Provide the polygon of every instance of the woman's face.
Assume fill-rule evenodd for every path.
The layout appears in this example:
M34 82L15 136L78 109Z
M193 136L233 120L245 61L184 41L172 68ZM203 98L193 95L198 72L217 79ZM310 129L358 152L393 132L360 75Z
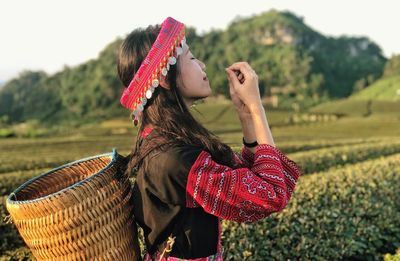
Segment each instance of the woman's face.
M208 97L211 93L211 90L209 82L205 72L205 64L199 60L194 57L190 50L188 45L185 42L182 47L183 53L179 56L177 64L179 68L179 74L177 80L177 87L186 104L189 106L196 100Z

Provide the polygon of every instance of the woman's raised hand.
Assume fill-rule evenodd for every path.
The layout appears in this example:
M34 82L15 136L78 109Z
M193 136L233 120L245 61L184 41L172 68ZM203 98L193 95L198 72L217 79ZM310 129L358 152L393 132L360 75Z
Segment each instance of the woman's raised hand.
M228 77L230 87L230 91L232 99L237 108L240 102L233 100L238 98L247 108L247 110L251 110L251 108L257 106L261 104L261 100L259 90L258 81L258 77L254 70L250 66L247 62L237 62L225 69Z

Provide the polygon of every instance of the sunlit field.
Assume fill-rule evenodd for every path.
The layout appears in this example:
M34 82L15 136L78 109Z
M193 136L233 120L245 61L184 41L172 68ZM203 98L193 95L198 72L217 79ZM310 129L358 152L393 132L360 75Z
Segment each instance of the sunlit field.
M340 259L355 260L381 260L385 254L394 253L400 246L400 112L373 113L367 116L362 113L335 117L319 117L307 115L297 115L290 111L277 111L266 107L266 113L277 148L283 151L301 167L303 174L300 178L288 206L282 211L254 224L239 224L227 221L223 222L223 234L226 260L336 260ZM110 152L115 147L119 154L126 156L131 150L138 130L127 116L79 127L67 129L54 135L34 138L0 138L0 190L2 199L0 207L1 220L6 217L5 201L9 193L25 181L46 171L71 161L90 156ZM202 123L236 151L240 150L242 135L240 125L233 107L228 103L204 103L196 106L192 112ZM14 226L3 222L0 226L0 260L10 260L33 259Z

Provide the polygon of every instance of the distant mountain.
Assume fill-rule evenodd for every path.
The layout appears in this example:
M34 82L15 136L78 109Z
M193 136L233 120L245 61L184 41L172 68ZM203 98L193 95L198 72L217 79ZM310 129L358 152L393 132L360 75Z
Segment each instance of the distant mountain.
M365 77L379 78L382 73L383 67L386 61L379 46L365 37L342 37L336 38L324 36L305 25L302 19L289 12L280 12L273 10L254 17L246 18L240 18L230 24L227 30L223 32L212 32L201 38L194 39L192 43L198 56L206 61L210 71L212 72L211 77L223 93L227 92L225 76L221 72L224 66L239 60L248 60L259 74L262 87L268 95L273 87L292 89L300 97L320 97L324 95L334 98L346 97L352 93L355 82L359 79Z
M375 80L381 77L386 60L379 46L365 37L327 37L315 31L306 25L301 18L289 12L280 12L272 10L253 17L235 19L225 31L215 30L201 36L197 34L195 28L187 28L187 39L194 55L205 62L207 66L206 70L212 86L214 94L223 94L229 97L228 83L223 69L235 61L248 61L259 75L261 95L276 94L289 97L300 103L312 102L317 103L321 100L350 96L361 79ZM76 119L105 118L127 113L119 103L119 97L123 89L121 82L117 79L116 64L117 50L123 40L119 38L104 48L97 58L72 68L68 67L52 76L41 72L26 72L6 84L0 91L0 116L6 115L15 122L31 119L38 119L45 122L52 122Z

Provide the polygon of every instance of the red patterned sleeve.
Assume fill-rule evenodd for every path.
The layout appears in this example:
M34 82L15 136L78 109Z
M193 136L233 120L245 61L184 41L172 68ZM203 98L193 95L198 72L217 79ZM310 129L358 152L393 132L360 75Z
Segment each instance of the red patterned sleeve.
M275 212L278 212L285 208L294 190L297 180L301 174L300 168L277 148L268 144L258 144L254 156L254 162L251 167L242 167L233 169L224 165L219 164L213 160L210 154L204 150L200 153L191 167L188 176L186 187L186 207L194 208L201 207L207 212L224 219L248 223L257 221L266 217Z
M254 153L251 151L245 146L243 146L240 152L241 153L234 152L236 162L238 162L240 166L247 167L249 168L253 165L254 161Z

